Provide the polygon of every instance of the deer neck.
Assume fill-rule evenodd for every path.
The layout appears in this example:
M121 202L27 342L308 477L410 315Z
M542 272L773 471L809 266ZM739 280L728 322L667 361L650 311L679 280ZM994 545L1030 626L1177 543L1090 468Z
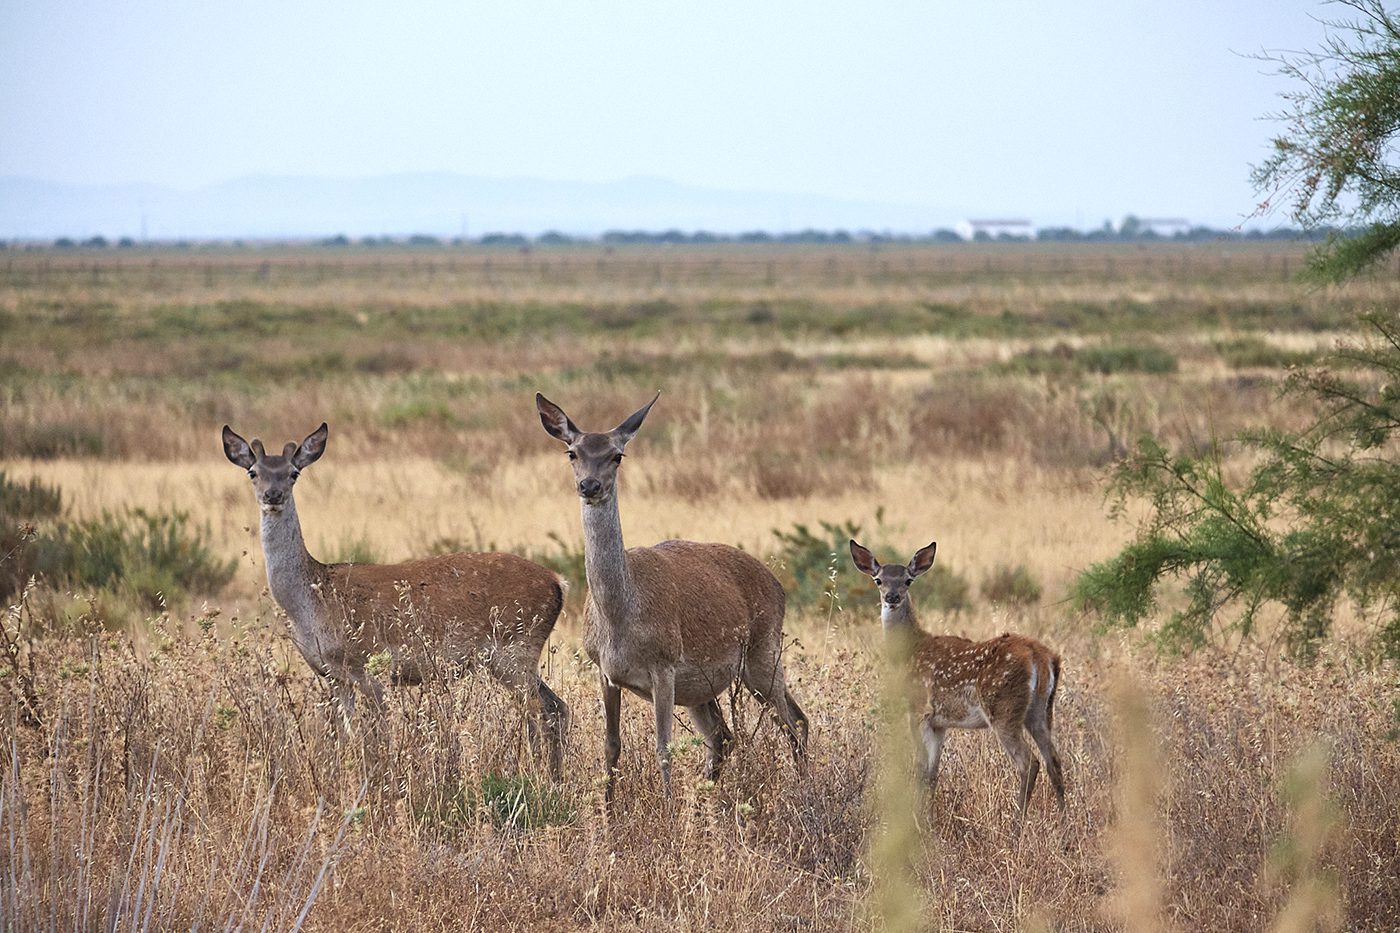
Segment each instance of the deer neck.
M921 633L911 601L907 597L896 606L888 606L882 602L881 615L885 647L889 659L899 666L910 663Z
M881 602L881 619L883 629L887 636L897 634L905 634L919 631L918 619L911 600L907 596L899 604L892 606Z
M605 501L595 504L582 503L582 521L584 533L585 567L590 599L610 625L625 624L635 603L635 583L629 568L623 541L617 497L616 492Z
M318 591L322 566L307 551L294 501L290 496L279 512L263 511L261 517L261 536L269 588L275 600L293 621L295 628L306 629L315 626L321 601Z

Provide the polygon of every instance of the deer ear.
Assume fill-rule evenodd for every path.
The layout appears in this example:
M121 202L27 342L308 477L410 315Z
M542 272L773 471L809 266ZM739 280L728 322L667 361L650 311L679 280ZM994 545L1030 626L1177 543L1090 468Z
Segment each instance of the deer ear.
M659 398L659 390L652 400L634 413L610 432L619 445L625 447L635 435L640 428L649 411Z
M545 430L552 436L568 445L572 445L582 433L560 407L545 397L540 393L536 394L536 407Z
M933 565L937 546L935 541L915 553L908 566L911 576L917 577L928 570Z
M325 450L328 437L328 425L324 421L321 426L305 438L290 456L293 463L298 469L304 469L320 458Z
M229 461L245 469L250 469L254 464L256 459L247 441L226 425L222 428L222 441L224 453Z
M849 545L852 558L855 565L861 572L873 577L878 574L880 565L871 552L851 538Z

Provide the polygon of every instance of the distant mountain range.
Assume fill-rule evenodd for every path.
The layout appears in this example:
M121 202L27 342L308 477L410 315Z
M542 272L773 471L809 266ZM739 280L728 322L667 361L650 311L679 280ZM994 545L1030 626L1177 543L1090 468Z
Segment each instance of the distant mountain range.
M716 190L642 177L603 183L487 178L450 174L402 174L356 179L254 176L189 190L143 184L86 186L0 176L0 239L106 236L154 240L322 237L343 234L351 237L420 234L479 237L490 232L537 234L551 230L591 236L608 230L703 230L726 234L756 229L779 232L809 229L916 233L950 226L966 214L958 208L862 202L812 195Z

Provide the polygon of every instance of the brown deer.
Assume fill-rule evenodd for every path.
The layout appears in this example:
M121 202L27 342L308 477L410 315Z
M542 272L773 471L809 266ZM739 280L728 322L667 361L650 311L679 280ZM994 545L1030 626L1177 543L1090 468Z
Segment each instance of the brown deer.
M731 736L716 698L739 680L773 710L790 742L799 767L805 760L809 723L785 683L782 660L785 595L779 582L761 561L729 545L670 540L648 547L624 548L618 503L617 476L625 451L656 399L608 432L582 432L558 406L537 393L536 403L545 431L566 445L581 503L588 596L584 648L600 670L605 723L606 797L611 800L619 752L621 692L624 688L655 705L656 753L666 794L670 794L672 717L675 704L685 706L707 745L707 776L717 778Z
M908 564L880 564L867 549L851 539L849 548L856 567L873 579L881 598L881 618L887 641L906 653L916 692L911 704L925 756L921 769L931 794L936 783L941 753L948 728L992 729L1021 777L1017 828L1022 824L1040 767L1025 738L1028 730L1040 753L1061 809L1064 805L1063 769L1052 738L1054 700L1060 680L1060 657L1043 644L1023 636L1008 633L980 643L956 636L933 636L919 627L909 593L911 583L933 565L937 542L918 550Z
M325 423L299 443L288 442L280 455L268 454L258 439L249 443L225 425L221 434L228 460L247 470L261 513L261 537L270 592L289 618L293 643L314 671L329 680L346 721L354 714L354 688L358 687L378 711L383 709L382 686L365 668L371 656L386 655L391 683L416 684L437 668L453 674L483 666L498 681L523 695L532 747L537 749L540 730L547 736L549 769L556 780L562 776L563 745L569 718L568 706L538 676L539 657L564 603L564 582L555 572L517 556L500 553L457 553L385 565L318 562L306 550L292 490L300 473L323 455L329 430Z

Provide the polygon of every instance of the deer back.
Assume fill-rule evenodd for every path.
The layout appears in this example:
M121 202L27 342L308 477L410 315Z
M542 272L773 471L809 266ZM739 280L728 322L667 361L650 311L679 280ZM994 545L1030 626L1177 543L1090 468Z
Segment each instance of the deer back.
M953 705L956 699L964 697L976 704L991 722L1023 720L1034 694L1050 689L1052 651L1034 640L1023 636L1007 633L980 643L956 636L928 636L916 646L913 659L917 677L927 691L931 705Z
M386 565L336 564L324 568L330 591L327 602L333 621L356 633L367 654L385 648L419 646L454 655L477 652L492 645L513 645L519 653L538 656L563 606L563 580L553 571L515 555L489 552L445 555Z
M628 567L634 582L638 625L630 628L626 639L636 647L645 646L660 657L705 664L736 657L736 650L781 632L786 600L780 583L762 562L730 545L669 540L653 546L628 549ZM603 620L592 619L590 630Z

